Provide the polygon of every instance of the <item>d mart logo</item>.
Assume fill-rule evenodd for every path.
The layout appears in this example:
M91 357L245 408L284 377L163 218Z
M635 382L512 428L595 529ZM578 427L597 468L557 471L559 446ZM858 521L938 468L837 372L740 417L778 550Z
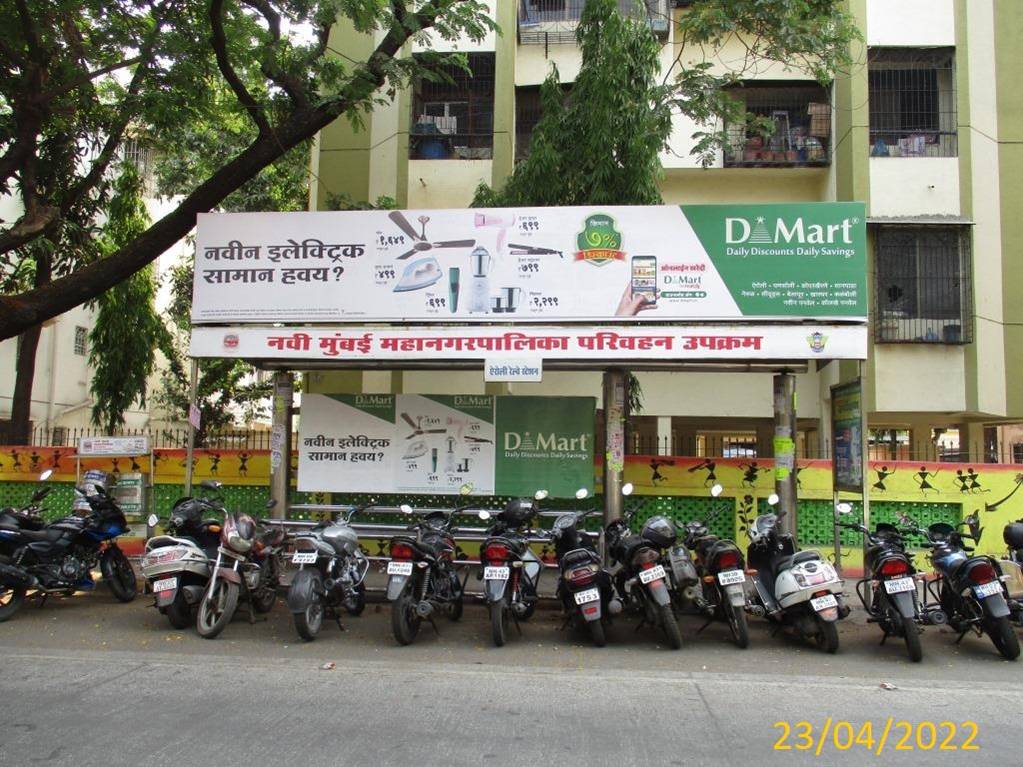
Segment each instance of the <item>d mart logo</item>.
M504 435L504 452L540 453L559 452L584 452L588 450L588 440L590 435L584 433L577 436L565 436L553 432L532 434L528 432L521 433L508 431Z
M845 218L841 223L825 224L807 224L802 216L790 220L776 218L772 232L768 227L764 216L757 216L753 222L743 217L725 217L725 242L729 245L749 244L760 245L803 244L852 245L852 226L860 222L857 218Z

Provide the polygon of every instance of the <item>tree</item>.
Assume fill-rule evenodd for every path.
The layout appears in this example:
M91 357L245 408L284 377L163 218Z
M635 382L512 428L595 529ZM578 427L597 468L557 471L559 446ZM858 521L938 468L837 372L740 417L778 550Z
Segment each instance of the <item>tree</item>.
M480 0L426 0L422 2L344 0L36 0L13 0L0 6L0 194L16 191L24 208L21 217L0 227L0 273L26 272L23 262L30 247L46 249L57 231L75 225L87 238L96 214L109 200L109 167L135 126L165 137L211 112L211 94L224 84L254 130L254 139L241 151L212 168L167 215L106 257L76 260L54 274L46 256L38 261L30 285L16 285L17 292L0 296L0 340L27 332L42 322L99 295L148 264L192 229L197 213L209 211L268 166L343 114L358 125L361 115L395 94L410 78L436 67L436 57L400 56L406 43L432 28L440 37L481 39L493 26ZM359 58L331 49L332 32L340 20L360 32L377 33L370 55ZM304 29L312 29L311 40L301 37Z

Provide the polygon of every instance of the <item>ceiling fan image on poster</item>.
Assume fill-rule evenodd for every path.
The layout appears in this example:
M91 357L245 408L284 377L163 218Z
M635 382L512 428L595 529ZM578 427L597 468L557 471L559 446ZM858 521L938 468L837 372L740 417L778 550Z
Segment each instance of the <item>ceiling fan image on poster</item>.
M423 429L421 422L422 416L418 416L415 421L406 412L402 412L399 416L414 430L405 438L407 440L427 434L441 434L446 433L447 428Z
M401 230L413 240L413 248L397 257L397 260L404 260L418 253L428 251L434 248L453 248L472 247L477 243L475 239L456 240L432 242L427 239L425 232L426 225L430 220L429 216L421 215L417 219L422 229L418 233L405 216L399 211L392 211L387 215Z

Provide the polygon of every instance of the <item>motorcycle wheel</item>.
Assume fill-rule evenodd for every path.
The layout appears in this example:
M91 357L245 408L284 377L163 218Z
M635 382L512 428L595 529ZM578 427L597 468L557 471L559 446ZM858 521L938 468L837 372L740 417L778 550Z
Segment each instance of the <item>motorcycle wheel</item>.
M303 640L308 641L314 640L322 625L324 610L322 599L319 595L313 594L304 611L293 614L296 631Z
M682 648L682 637L671 604L659 606L660 618L662 627L668 640L669 645L676 650Z
M262 587L251 596L253 608L256 612L261 614L269 612L273 607L276 601L277 595L275 590L269 587Z
M137 583L134 569L123 551L117 547L110 547L104 553L100 562L103 579L117 600L124 603L131 602L135 598L137 591Z
M355 587L353 596L345 606L346 611L353 616L359 616L364 610L366 605L365 590L364 584L360 583Z
M12 617L22 605L27 590L23 588L3 588L0 592L0 622L6 621Z
M237 607L239 594L239 585L223 579L218 579L204 594L199 606L196 622L197 633L204 638L212 639L219 635L231 620Z
M165 614L172 627L179 630L184 629L188 626L191 621L191 610L181 591L178 591L173 601L165 609Z
M908 656L911 661L915 663L922 660L923 655L919 629L914 621L903 618L900 615L903 634Z
M817 646L829 654L833 654L837 652L839 645L839 639L837 627L835 622L826 621L817 617L818 631L816 638Z
M490 615L493 639L495 646L502 647L506 642L507 617L505 603L502 601L490 603Z
M391 606L391 620L393 633L398 643L402 645L410 645L418 633L421 621L419 617L414 615L414 605L412 595L412 581L411 579Z
M745 611L741 606L729 605L724 606L727 622L734 641L737 647L744 649L749 646L749 639L747 619Z
M606 644L606 637L602 620L594 620L588 622L589 632L594 646L599 647L604 647Z
M996 618L989 618L986 622L985 628L996 648L1003 657L1009 660L1016 660L1020 654L1020 646L1018 638L1007 616Z
M458 597L450 603L448 617L453 622L459 621L462 616L464 608L463 597L461 593L459 593Z

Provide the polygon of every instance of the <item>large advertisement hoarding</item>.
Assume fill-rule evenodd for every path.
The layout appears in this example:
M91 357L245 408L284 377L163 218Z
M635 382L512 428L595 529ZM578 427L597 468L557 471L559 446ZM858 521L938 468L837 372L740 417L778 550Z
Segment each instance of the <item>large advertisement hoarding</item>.
M197 234L192 318L196 324L374 322L462 323L695 321L832 319L866 321L866 253L864 207L862 203L808 203L796 205L737 205L527 208L517 209L201 214Z

